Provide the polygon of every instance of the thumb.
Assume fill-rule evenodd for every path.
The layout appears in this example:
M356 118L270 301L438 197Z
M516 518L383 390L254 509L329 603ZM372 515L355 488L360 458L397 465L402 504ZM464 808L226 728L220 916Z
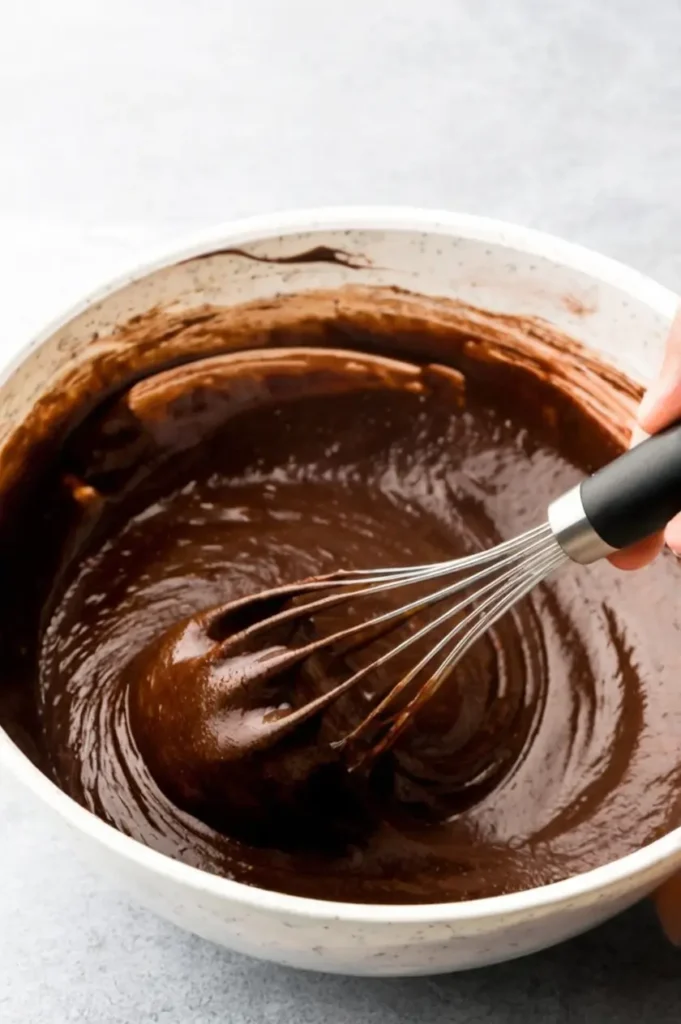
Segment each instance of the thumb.
M681 418L681 308L676 315L669 334L662 366L659 374L648 390L639 408L637 425L635 429L634 438L638 440L647 433L655 433ZM668 545L678 556L681 552L681 514L669 523L665 532L665 539ZM623 558L629 557L625 552Z
M657 432L681 417L681 311L678 311L671 328L666 347L662 366L659 373L644 396L638 411L638 423L645 432L652 434Z

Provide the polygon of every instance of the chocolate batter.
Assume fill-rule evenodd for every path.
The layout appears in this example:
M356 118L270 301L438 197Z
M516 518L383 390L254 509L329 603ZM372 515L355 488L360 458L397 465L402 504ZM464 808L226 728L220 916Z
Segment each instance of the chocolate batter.
M6 448L0 474L3 493L2 562L2 654L9 671L0 702L1 721L71 796L122 831L174 857L249 884L325 899L386 903L436 902L489 896L548 883L624 855L681 823L681 692L678 686L680 614L674 598L679 569L669 556L632 578L607 566L569 567L522 602L479 643L391 752L363 771L349 773L334 742L357 723L392 677L384 673L283 738L276 731L288 714L404 635L397 631L274 675L265 687L248 685L253 659L271 658L292 636L275 633L258 648L225 652L224 642L245 624L221 612L226 601L322 571L431 562L483 549L543 521L550 501L623 448L638 388L539 321L491 315L459 305L386 291L351 289L229 310L150 314L127 327L90 371L40 408ZM406 595L359 602L297 626L307 636L349 624ZM92 408L92 376L111 393Z

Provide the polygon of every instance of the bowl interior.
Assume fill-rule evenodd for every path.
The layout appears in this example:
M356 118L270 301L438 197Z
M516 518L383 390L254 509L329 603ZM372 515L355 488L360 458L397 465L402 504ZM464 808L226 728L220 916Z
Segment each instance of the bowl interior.
M495 312L541 317L643 379L650 375L659 359L675 302L674 296L634 272L559 241L509 227L466 218L401 214L360 227L348 227L348 222L363 222L356 213L317 224L314 217L303 217L300 223L250 224L197 241L180 252L161 258L108 287L45 331L5 374L0 389L0 445L22 422L34 406L66 374L116 345L113 334L119 326L158 307L190 312L207 303L226 306L317 288L337 288L345 285L392 286L427 295L454 298ZM662 854L678 853L679 842L660 848ZM158 363L163 362L163 342L158 343ZM12 745L5 739L0 745L0 755ZM380 916L387 908L370 908ZM14 770L21 762L12 757Z

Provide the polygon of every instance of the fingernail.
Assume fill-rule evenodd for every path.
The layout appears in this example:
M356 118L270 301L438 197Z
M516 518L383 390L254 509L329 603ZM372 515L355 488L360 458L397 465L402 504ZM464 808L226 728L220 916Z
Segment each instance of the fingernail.
M642 427L637 424L635 424L632 430L630 441L630 448L634 447L643 441L649 438L650 436Z
M654 410L661 395L661 388L657 383L650 386L646 392L639 406L637 413L637 418L639 423L645 420Z
M665 541L668 547L677 558L681 558L681 521L676 517L668 525L665 531Z
M678 411L680 397L677 378L670 377L655 382L649 387L640 404L637 413L637 421L655 433L666 422L678 415Z

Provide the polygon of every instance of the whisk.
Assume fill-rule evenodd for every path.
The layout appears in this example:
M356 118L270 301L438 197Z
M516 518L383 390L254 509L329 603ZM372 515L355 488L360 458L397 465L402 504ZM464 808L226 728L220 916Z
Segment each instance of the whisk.
M271 648L265 639L268 656L249 665L248 682L264 682L321 650L386 630L428 608L454 598L454 603L344 680L302 706L283 714L273 727L281 735L322 711L385 664L437 630L444 631L421 657L382 694L361 722L333 745L347 750L350 769L386 751L412 720L414 715L439 689L469 649L501 617L536 586L566 562L590 564L659 531L681 508L681 422L636 446L558 498L548 508L546 522L513 539L467 557L432 564L352 571L343 570L262 592L222 607L221 618L233 615L243 627L229 638L225 648L256 649L259 639L344 602L418 584L433 583L433 591L352 626L298 645ZM311 595L310 601L298 602L302 595Z

